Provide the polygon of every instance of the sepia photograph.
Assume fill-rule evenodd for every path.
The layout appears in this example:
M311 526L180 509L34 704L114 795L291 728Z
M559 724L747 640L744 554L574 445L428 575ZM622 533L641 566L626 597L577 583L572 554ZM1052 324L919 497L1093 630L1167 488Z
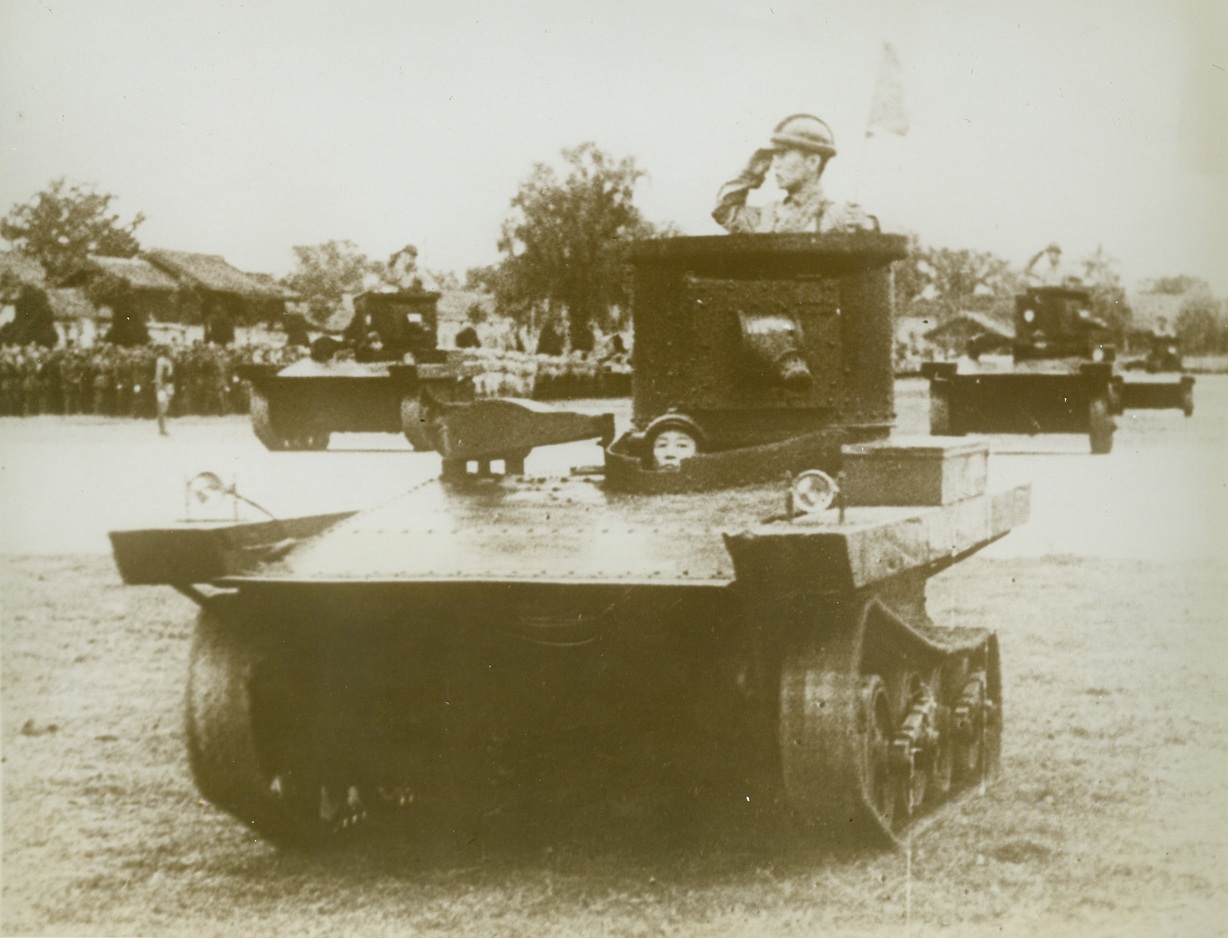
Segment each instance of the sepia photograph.
M658 2L0 0L0 934L7 936L298 936L1028 938L1228 935L1228 8L1210 1L667 0Z

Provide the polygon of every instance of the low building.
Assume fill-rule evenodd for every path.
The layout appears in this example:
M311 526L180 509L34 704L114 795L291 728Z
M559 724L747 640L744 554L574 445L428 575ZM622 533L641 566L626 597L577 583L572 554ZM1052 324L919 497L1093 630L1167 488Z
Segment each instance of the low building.
M41 264L34 258L13 251L2 251L0 255L0 302L12 303L21 285L28 285L44 289L47 285L46 274Z
M53 313L60 345L73 345L81 347L91 347L106 333L110 325L111 315L110 310L95 308L81 288L56 288L45 290Z
M268 277L243 272L232 266L219 255L204 254L158 249L144 252L141 256L156 268L174 278L182 287L181 302L186 319L203 323L205 340L229 345L234 339L236 328L254 322L276 322L285 314L287 301L295 298L295 294Z
M123 258L92 255L64 282L66 286L85 287L100 277L109 276L126 284L131 292L132 312L147 323L163 322L170 323L183 321L184 313L181 307L182 292L176 279L141 258Z
M925 340L942 349L947 356L957 356L965 351L973 340L980 342L997 340L1004 346L1008 346L1014 336L1014 331L1010 326L982 313L966 310L953 315L940 324L923 333Z

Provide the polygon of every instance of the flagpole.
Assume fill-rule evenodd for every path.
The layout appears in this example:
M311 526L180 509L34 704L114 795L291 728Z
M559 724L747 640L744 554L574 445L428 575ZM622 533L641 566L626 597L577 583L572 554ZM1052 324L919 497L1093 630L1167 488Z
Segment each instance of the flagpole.
M864 133L854 182L854 201L860 201L871 138L878 133L889 133L901 136L906 135L909 129L909 122L904 106L901 75L902 69L898 56L892 44L884 40L872 99Z

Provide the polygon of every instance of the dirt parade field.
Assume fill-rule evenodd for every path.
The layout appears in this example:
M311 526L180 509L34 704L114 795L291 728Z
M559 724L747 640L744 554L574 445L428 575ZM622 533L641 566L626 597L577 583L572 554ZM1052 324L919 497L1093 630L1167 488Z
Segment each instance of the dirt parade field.
M926 820L905 851L879 851L818 844L759 813L687 803L665 790L571 807L540 805L428 818L412 839L380 839L324 854L277 852L197 795L187 767L181 711L195 605L169 588L123 587L111 561L105 532L183 516L185 479L208 468L278 515L372 505L437 472L438 459L381 436L340 438L337 452L270 454L261 449L244 418L184 418L163 439L152 422L50 417L0 420L0 548L3 933L9 935L838 936L1228 935L1228 436L1228 376L1199 377L1193 418L1174 411L1132 412L1120 419L1113 453L1091 457L1085 437L992 437L991 485L1033 483L1030 524L931 581L930 610L940 624L992 626L1002 646L1005 723L1001 779ZM925 426L925 385L905 380L896 387L901 431L920 434ZM593 450L572 445L542 458L550 467L595 460ZM614 403L624 425L628 404Z

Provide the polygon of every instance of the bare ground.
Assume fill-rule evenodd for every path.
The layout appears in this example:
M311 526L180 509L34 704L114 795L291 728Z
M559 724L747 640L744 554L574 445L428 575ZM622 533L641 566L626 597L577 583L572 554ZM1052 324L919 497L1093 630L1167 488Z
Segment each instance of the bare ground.
M1221 934L1222 897L1228 889L1223 821L1228 804L1228 733L1224 726L1228 646L1222 626L1228 595L1215 568L1064 558L1015 561L973 559L933 583L930 601L954 621L996 621L1004 648L1007 720L1003 778L983 795L952 807L928 824L907 854L833 851L751 819L693 816L667 797L631 815L612 804L584 812L508 815L426 831L416 842L378 843L325 856L279 855L195 795L185 764L179 709L192 619L192 605L167 590L122 588L105 557L17 558L5 566L3 645L4 932L9 934L204 935L264 934L691 935L899 934L910 920L912 934Z

